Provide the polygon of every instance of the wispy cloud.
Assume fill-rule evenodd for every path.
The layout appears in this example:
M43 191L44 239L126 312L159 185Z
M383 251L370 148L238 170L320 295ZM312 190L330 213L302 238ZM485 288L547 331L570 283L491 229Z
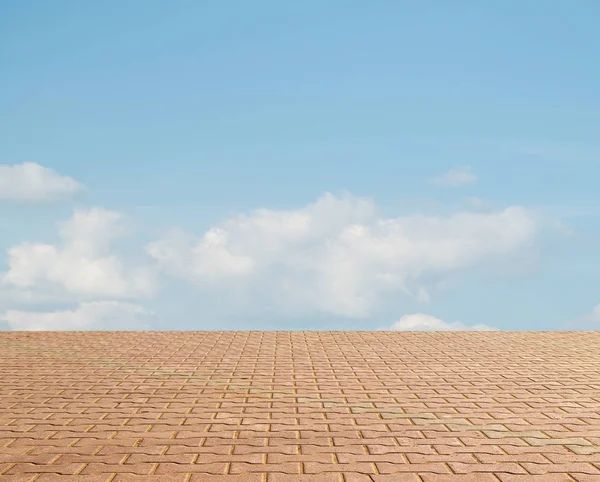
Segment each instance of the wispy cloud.
M0 165L0 201L6 201L20 203L43 203L55 201L69 197L83 189L83 185L70 177L62 176L53 170L35 163L27 163L12 165Z
M563 329L571 331L572 330L596 331L600 330L600 303L592 309L592 311L578 318L568 321L563 327Z
M443 175L438 177L435 177L429 180L431 184L439 186L458 187L465 185L472 184L477 181L477 177L473 171L468 167L458 167L453 169L452 169Z

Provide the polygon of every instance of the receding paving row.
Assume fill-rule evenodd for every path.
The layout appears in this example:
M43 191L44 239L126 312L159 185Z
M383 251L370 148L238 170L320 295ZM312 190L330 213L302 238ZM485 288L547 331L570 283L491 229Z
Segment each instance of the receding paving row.
M150 481L235 482L421 482L600 481L600 332L525 333L513 332L181 332L0 332L0 480L35 482L70 480L84 482Z

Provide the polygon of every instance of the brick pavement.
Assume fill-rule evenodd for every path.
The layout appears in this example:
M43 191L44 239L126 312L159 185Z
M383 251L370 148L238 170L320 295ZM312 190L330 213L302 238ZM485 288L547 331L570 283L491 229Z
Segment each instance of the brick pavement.
M381 332L0 332L0 481L44 482L73 480L83 482L155 481L176 482L427 482L600 481L600 332L541 333L477 332L429 333Z

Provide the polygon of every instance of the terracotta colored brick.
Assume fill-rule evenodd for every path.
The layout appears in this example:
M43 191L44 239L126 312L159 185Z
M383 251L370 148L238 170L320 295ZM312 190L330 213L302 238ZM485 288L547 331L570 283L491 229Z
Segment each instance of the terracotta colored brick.
M318 446L310 444L302 445L302 454L307 454L364 454L365 450L364 446L357 445L351 446L337 447L326 445Z
M400 453L389 453L377 455L363 454L359 455L338 453L336 455L338 462L343 464L362 463L386 462L392 464L406 464L407 460L406 456Z
M595 482L591 479L588 481L580 481L572 476L568 474L555 474L533 475L524 475L502 474L497 474L497 476L501 482L572 482L576 480L579 482Z
M475 464L479 461L470 453L457 453L450 455L447 454L443 455L428 455L409 453L406 458L410 464L436 463L459 462L469 464Z
M94 463L88 463L80 473L84 475L93 474L118 473L128 473L140 475L148 475L153 468L153 464L138 464L124 465L116 464Z
M39 481L44 482L69 482L75 480L78 482L108 482L112 474L92 475L79 475L75 476L67 475L47 474L43 474L34 480L37 482Z
M549 454L543 455L539 453L532 453L527 452L523 453L519 453L510 455L503 455L477 454L476 456L482 463L487 464L510 462L519 463L526 462L543 465L548 463L551 459Z
M598 479L596 475L579 474L575 473L570 475L578 482L594 482ZM556 475L558 474L547 474L551 477Z
M583 474L594 475L600 478L600 469L592 464L572 462L568 464L547 464L543 465L528 463L523 463L522 465L530 474L539 475L551 473L570 473L577 474L575 473Z
M374 482L421 482L422 480L417 474L409 473L398 473L391 475L371 475L371 481ZM352 478L346 475L345 482L353 482ZM358 478L355 482L361 482Z
M447 474L451 472L445 464L439 463L409 464L396 464L381 462L377 462L376 465L380 474L392 474L406 472L428 472L438 474Z
M527 474L528 472L519 464L511 462L493 463L487 464L483 463L477 464L468 464L456 462L449 462L448 464L454 473L460 474L466 474L474 472L483 472L494 473L492 472L515 474Z
M13 466L2 474L4 475L8 475L29 473L33 474L44 473L54 473L58 475L72 475L79 471L85 465L80 463L76 463L60 465L37 465L29 463L18 463Z
M484 473L472 474L463 474L441 475L424 473L418 474L421 478L422 482L499 482L499 479L493 474Z
M159 463L154 474L160 475L178 473L204 473L217 475L226 474L227 470L228 464L224 462L218 463L187 464L167 463Z
M109 482L186 482L187 478L187 474L176 474L154 475L144 475L144 476L132 474L117 474L115 478ZM76 482L79 480L77 478L71 482Z
M339 472L355 472L365 474L372 474L376 473L374 464L366 462L356 462L347 464L339 463L328 464L316 462L306 462L304 465L304 472L307 474L318 474L332 472L338 473Z
M342 482L341 474L330 474L309 475L303 474L295 475L291 475L276 473L269 473L268 475L267 482Z
M221 475L199 474L192 474L188 482L264 482L264 478L262 474L255 474L233 475Z
M235 462L230 464L229 474L261 473L263 472L270 471L287 474L298 474L300 470L298 463L290 463L268 464L252 464L241 462Z
M274 463L305 462L314 462L326 464L330 464L335 463L335 458L334 454L327 453L309 454L301 454L303 455L295 454L291 455L278 453L269 453L266 460L268 464ZM337 459L343 464L342 455L338 454ZM259 457L263 456L257 455Z
M0 481L15 482L31 482L33 479L38 477L37 475L27 474L21 474L17 475L9 475L11 476L5 475L0 475Z

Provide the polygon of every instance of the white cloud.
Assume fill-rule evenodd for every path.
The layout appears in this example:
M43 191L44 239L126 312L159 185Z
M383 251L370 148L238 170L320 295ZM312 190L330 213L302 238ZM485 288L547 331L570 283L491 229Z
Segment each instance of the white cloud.
M34 163L25 163L14 165L0 165L0 201L25 202L48 202L68 197L83 189L82 185L72 178L60 175L53 170Z
M483 324L467 325L460 322L446 322L433 316L419 313L403 316L389 327L388 330L399 331L492 331L498 329Z
M73 310L46 312L8 310L0 315L0 321L7 323L13 330L30 331L36 331L47 330L51 331L68 330L131 330L148 329L154 316L152 312L140 306L129 303L113 301L103 301L101 302L86 302L79 304L77 308Z
M463 205L469 209L477 211L489 209L491 208L490 203L485 200L481 198L475 197L467 197L462 200L463 201Z
M204 279L208 281L213 281L241 276L251 273L254 267L254 260L248 256L235 256L228 249L228 232L219 228L213 228L206 233L200 242L192 246L189 237L179 231L173 231L164 239L150 244L147 249L149 254L169 271L175 274L193 279Z
M592 311L578 318L569 321L565 323L562 329L569 331L576 331L580 330L587 331L596 331L600 330L600 303L592 309Z
M119 257L109 251L113 242L123 231L120 214L100 208L94 208L87 210L78 210L71 219L59 224L60 243L54 244L23 242L7 250L8 271L4 274L0 273L0 285L5 289L16 289L32 294L39 293L40 297L72 295L86 299L97 297L114 297L123 298L145 296L152 294L154 290L154 277L148 268L137 268L127 269Z
M435 185L444 186L457 187L474 183L477 181L477 177L469 167L457 167L449 171L442 176L431 179L430 182Z
M221 285L221 294L226 298L232 286L245 290L247 303L240 310L266 306L280 314L304 315L310 311L348 317L365 317L371 315L385 299L404 294L426 302L430 296L426 280L494 258L503 259L522 251L535 241L539 226L536 217L523 207L512 207L496 212L459 212L447 217L421 216L406 216L395 218L381 218L372 201L347 194L339 197L326 193L315 203L298 210L280 211L261 209L246 215L240 215L212 228L197 242L179 232L151 244L147 250L163 270L174 276L194 280L201 289L214 290Z

